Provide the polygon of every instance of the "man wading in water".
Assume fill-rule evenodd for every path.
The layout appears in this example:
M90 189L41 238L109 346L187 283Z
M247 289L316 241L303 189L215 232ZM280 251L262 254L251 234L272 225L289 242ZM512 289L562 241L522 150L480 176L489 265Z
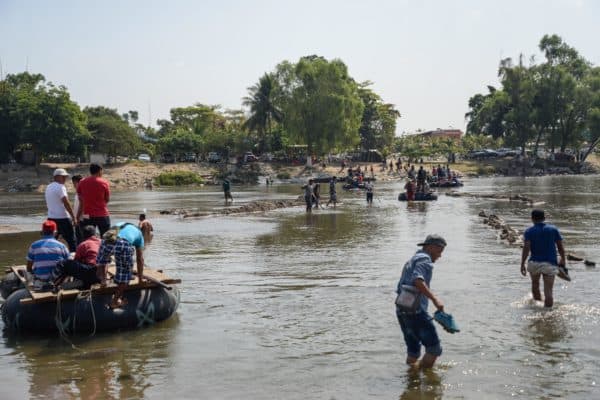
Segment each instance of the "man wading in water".
M524 277L529 270L532 286L532 295L535 300L541 301L540 284L540 277L543 276L544 288L544 303L545 307L553 307L553 286L555 277L557 274L563 279L570 281L567 270L565 266L565 253L562 241L562 237L558 229L553 225L545 223L545 215L543 210L533 210L531 213L531 218L534 225L524 232L524 244L522 252L521 269L521 273ZM525 263L530 252L531 254L526 268ZM560 258L557 263L557 248Z
M423 368L430 368L442 353L442 347L431 317L427 312L429 298L440 312L444 310L444 305L433 293L430 289L430 283L432 276L434 262L441 257L447 243L441 236L433 234L427 236L424 242L417 244L423 248L417 251L415 255L404 265L401 276L397 286L396 313L404 338L407 348L407 354L406 363L410 365L417 365ZM419 362L419 358L421 354L421 346L425 346L425 354Z

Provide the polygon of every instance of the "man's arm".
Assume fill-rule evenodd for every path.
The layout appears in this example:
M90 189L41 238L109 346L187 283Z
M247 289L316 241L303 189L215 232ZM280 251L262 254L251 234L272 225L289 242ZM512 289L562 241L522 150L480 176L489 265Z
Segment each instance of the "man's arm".
M79 207L77 211L77 214L75 218L76 223L79 223L80 221L81 215L83 214L84 206L84 201L83 196L79 195L79 193L77 194L79 201Z
M33 261L29 261L29 259L26 264L26 270L31 273L32 271Z
M558 264L560 266L564 266L565 264L566 257L565 256L565 252L562 240L558 240L557 239L556 244L560 257Z
M415 279L414 284L417 289L424 295L432 301L435 306L438 310L442 311L444 310L444 306L442 302L434 295L428 287L424 280L420 279Z
M64 196L61 200L65 208L69 214L73 222L76 222L76 218L73 211L72 207L69 200L68 201L68 197Z
M521 262L521 274L526 277L526 273L527 273L525 264L529 255L531 242L526 240L524 243L522 251Z

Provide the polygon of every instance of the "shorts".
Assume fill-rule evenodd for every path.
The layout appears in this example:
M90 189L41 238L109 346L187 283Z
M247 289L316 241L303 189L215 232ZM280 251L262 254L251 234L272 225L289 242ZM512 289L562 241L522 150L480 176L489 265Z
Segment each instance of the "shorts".
M414 358L419 358L421 354L421 346L425 346L425 353L437 356L441 356L442 352L441 344L431 317L425 312L421 312L409 315L397 313L397 317L403 333L405 343L407 347L407 355Z
M529 261L527 265L527 269L531 275L537 275L541 274L545 275L554 276L558 273L558 266L550 263L549 262L545 262Z
M373 199L373 193L367 193L366 195L367 201L372 201Z

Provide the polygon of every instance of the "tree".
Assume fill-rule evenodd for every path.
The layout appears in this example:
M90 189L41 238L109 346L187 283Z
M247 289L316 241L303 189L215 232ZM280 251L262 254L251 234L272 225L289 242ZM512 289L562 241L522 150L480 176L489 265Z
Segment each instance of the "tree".
M353 148L360 142L358 131L364 107L358 92L358 86L352 78L348 76L347 68L341 60L336 59L329 61L319 56L309 56L300 58L298 63L294 65L286 62L279 64L275 75L278 79L278 84L281 88L281 95L279 99L284 116L283 123L286 131L296 140L307 145L309 156L315 153L322 154L337 146L348 148Z
M283 119L283 114L275 104L275 95L277 88L277 82L272 74L265 73L254 86L248 88L249 96L243 98L243 105L250 108L250 116L245 122L243 126L251 131L257 131L261 145L261 151L263 150L267 136L271 136L273 122L281 123Z
M141 141L135 131L122 116L116 110L101 106L96 107L85 107L84 112L88 118L88 129L92 135L91 144L93 151L106 154L110 156L118 156L116 155L128 156L134 154L141 146Z
M78 105L71 100L67 89L63 86L56 86L49 82L47 84L43 75L25 72L17 74L9 74L0 86L0 127L2 127L2 142L6 152L13 152L18 145L30 147L36 153L36 164L40 162L42 156L46 154L66 154L70 151L77 152L73 155L81 155L84 150L82 145L89 136L85 126L86 119Z
M383 103L381 97L368 88L372 83L367 81L359 85L358 93L363 103L364 108L359 129L361 147L366 150L371 149L384 149L389 147L392 143L395 135L396 125L396 119L400 118L400 113L396 110L394 105Z

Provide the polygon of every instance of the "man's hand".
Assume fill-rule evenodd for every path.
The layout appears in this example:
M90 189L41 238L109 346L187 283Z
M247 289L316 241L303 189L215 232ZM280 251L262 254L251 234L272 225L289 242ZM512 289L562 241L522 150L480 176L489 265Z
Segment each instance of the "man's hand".
M525 265L526 264L521 264L521 266L520 270L522 275L525 276L526 276L527 272Z

